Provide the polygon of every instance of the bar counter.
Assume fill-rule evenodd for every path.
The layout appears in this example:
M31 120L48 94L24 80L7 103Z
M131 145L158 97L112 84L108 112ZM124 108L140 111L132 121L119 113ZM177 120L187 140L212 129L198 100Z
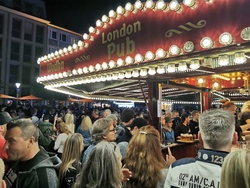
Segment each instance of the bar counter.
M186 143L178 142L168 145L162 145L162 153L165 159L166 154L168 154L168 149L166 148L170 147L172 154L177 160L179 159L188 157L195 158L198 151L202 147L198 140L194 140L196 141Z

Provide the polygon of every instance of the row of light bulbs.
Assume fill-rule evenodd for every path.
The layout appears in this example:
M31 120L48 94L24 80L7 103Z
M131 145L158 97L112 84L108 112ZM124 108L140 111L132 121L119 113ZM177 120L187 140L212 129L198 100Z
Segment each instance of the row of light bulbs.
M127 72L122 72L110 74L107 75L107 80L113 80L126 78L137 77L141 76L143 77L148 75L163 74L167 72L169 73L188 71L189 69L193 70L199 69L200 65L200 60L196 59L192 59L189 63L189 68L188 70L188 66L186 61L179 62L178 66L176 67L175 63L170 63L167 65L158 65L157 67L153 66L152 66L148 68L135 69L126 71ZM80 75L94 72L95 71L107 70L109 68L113 69L111 68L119 67L125 64L127 65L131 64L135 61L132 57L128 56L125 60L125 62L120 58L116 62L112 60L108 65L105 61L102 65L97 63L95 67L91 65L88 67L73 69L71 73L71 71L53 74L47 76L39 77L37 78L37 82L40 82L53 80L61 78L64 78L76 75ZM241 64L246 62L246 57L244 53L245 52L238 52L233 55L234 63L237 64ZM225 66L229 64L229 56L227 55L220 55L218 58L218 64L221 66ZM141 61L143 61L142 56L138 53L135 57L136 62ZM145 57L149 57L146 55L153 53L151 52L147 52ZM104 79L97 79L101 81L106 80ZM140 61L139 59L138 57L140 57Z
M183 101L169 100L162 100L162 103L165 104L171 105L172 104L200 104L200 102L188 101Z

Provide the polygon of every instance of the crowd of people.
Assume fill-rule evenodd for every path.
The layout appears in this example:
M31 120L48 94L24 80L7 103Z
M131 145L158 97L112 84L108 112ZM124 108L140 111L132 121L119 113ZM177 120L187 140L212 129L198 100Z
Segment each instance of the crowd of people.
M201 187L232 188L239 187L246 188L250 187L249 174L249 153L247 149L231 152L231 148L243 139L242 135L247 135L250 127L250 100L243 105L240 116L235 117L236 107L232 101L223 101L222 109L212 109L202 113L196 110L189 114L185 113L180 116L178 112L164 112L160 121L161 131L157 130L154 125L150 125L144 115L137 116L133 109L125 108L120 114L110 109L104 109L101 114L98 109L89 110L80 108L80 113L71 108L65 109L61 108L45 110L39 117L40 109L34 110L30 117L23 115L19 117L13 113L6 112L6 108L2 108L0 114L0 179L1 177L0 188L26 188L31 187L42 188L46 187L51 188L142 188ZM161 147L164 143L169 145L179 139L181 134L189 134L198 139L203 147L198 150L196 158L183 158L178 160L172 155L170 145L168 149L168 155L163 156Z

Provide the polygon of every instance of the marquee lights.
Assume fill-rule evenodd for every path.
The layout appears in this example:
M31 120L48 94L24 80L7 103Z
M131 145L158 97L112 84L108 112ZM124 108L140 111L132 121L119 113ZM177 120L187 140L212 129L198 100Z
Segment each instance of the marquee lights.
M123 66L125 62L124 61L123 59L119 58L117 60L117 65L118 67Z
M137 70L133 70L132 73L132 77L138 77L139 75L139 71Z
M116 11L118 15L119 14L124 14L125 12L124 8L122 6L118 6Z
M213 47L214 45L214 43L211 38L207 37L205 37L201 40L200 44L202 48L204 48L208 49Z
M119 72L118 78L120 79L124 79L125 75L124 76L124 72Z
M102 65L102 69L104 70L108 69L108 64L105 62L103 62Z
M198 59L194 59L196 60L191 60L190 63L190 69L196 70L197 69L200 67L200 63Z
M156 73L155 67L149 67L148 74L151 75L155 75Z
M125 74L126 79L127 78L131 78L132 76L131 71L126 71Z
M125 59L126 65L129 65L133 63L134 61L134 60L131 56L127 56Z
M78 70L78 74L83 74L83 69L82 68L78 68L77 72Z
M186 62L180 62L178 66L178 70L181 71L186 71L187 70L187 66Z
M156 8L159 10L167 11L168 10L168 6L167 5L164 1L165 0L158 0L156 4Z
M196 5L196 0L183 0L183 4L191 8L196 8L197 4Z
M117 14L114 10L110 10L109 13L109 17L114 18L116 18Z
M102 21L107 23L107 21L108 23L110 19L107 15L103 15L102 17Z
M143 3L139 0L137 0L135 3L135 8L139 10L142 10L143 8Z
M130 12L132 12L134 9L133 5L129 2L125 5L125 9Z
M171 73L175 72L176 70L175 64L171 63L169 65L168 63L167 70L170 74Z
M141 54L136 54L135 57L135 61L139 63L142 62L143 62L144 58Z
M155 54L153 52L149 51L147 51L145 56L146 60L154 60L155 56Z
M116 67L116 62L112 60L109 62L109 68L113 68Z
M178 2L177 0L172 0L169 5L170 10L177 11L175 12L180 12L181 10L181 6Z
M225 32L221 34L219 38L219 42L223 45L227 45L232 44L233 40L233 38L231 34L227 32Z
M98 62L95 66L96 71L100 71L102 68L102 67Z
M167 54L166 51L161 48L159 48L156 52L157 59L158 58L165 58Z
M144 68L140 70L140 76L145 77L143 76L147 76L147 69Z
M155 3L151 0L147 0L145 5L146 7L146 8L150 9L154 9L155 7Z
M199 78L198 80L198 84L202 84L204 82L203 78Z
M83 71L85 74L89 72L88 68L86 66L85 68L84 66Z
M171 47L170 45L169 52L171 55L176 55L180 54L181 51L179 47L175 45L172 45Z
M102 27L103 26L103 22L102 21L98 19L96 22L96 26L98 27Z
M165 67L163 65L159 65L157 68L157 72L158 74L162 74L165 73Z

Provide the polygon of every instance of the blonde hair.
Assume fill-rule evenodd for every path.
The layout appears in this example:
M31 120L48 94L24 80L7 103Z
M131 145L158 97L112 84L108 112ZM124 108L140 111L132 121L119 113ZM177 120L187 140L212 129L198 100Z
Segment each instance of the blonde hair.
M250 101L246 101L243 105L241 109L242 114L244 112L250 112Z
M139 188L152 187L156 187L158 182L162 180L163 176L162 175L162 170L166 167L166 163L161 152L160 141L160 137L159 132L152 126L148 125L139 129L138 133L133 136L128 145L127 155L125 159L125 166L132 171L132 177L129 182L126 182L126 186L130 188Z
M0 157L0 188L2 187L2 182L5 169L4 163L2 159Z
M249 180L250 172L250 151L244 150L239 150L229 154L225 159L225 160L222 166L222 171L221 175L220 188L237 188L235 187L244 188L250 188L250 178Z
M72 133L68 130L68 126L63 122L60 122L59 125L59 132L62 133L66 133L68 135Z
M60 166L59 173L59 187L63 180L63 178L69 168L72 169L76 169L71 165L75 162L80 164L81 162L81 157L83 146L84 139L81 134L77 133L74 133L68 137L64 145L62 156L62 162Z
M68 124L74 124L74 115L72 114L66 114L65 117L65 123Z
M89 130L91 128L92 124L92 122L89 116L85 115L84 115L81 122L80 128L83 130Z

